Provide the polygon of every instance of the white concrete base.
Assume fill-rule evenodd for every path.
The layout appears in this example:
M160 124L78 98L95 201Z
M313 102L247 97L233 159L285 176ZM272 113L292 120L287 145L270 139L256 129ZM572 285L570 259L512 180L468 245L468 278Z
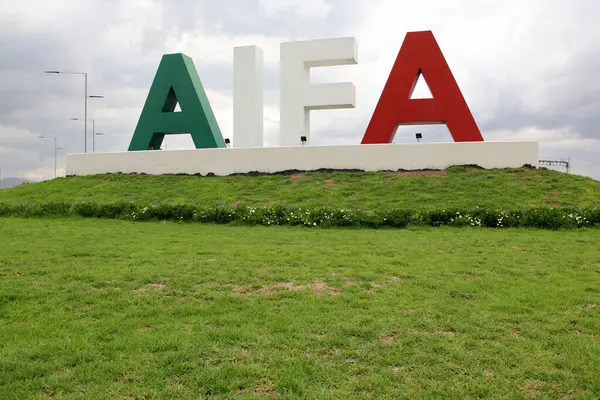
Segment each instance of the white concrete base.
M281 147L240 148L121 152L117 153L71 154L67 155L67 175L86 175L110 173L183 174L198 174L205 175L211 173L222 176L238 173L258 172L273 173L289 170L297 170L308 171L320 169L356 169L364 171L442 169L457 165L477 165L486 169L497 168L517 168L527 164L536 166L538 162L538 142L534 141L519 142L420 143L411 144Z

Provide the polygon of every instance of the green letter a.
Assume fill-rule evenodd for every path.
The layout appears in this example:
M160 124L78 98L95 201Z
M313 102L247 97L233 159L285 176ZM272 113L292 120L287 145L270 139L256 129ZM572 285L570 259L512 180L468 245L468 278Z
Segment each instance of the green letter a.
M129 151L159 149L166 134L190 133L196 148L222 148L226 146L217 122L203 87L191 58L181 53L163 55L157 72L151 87L129 147ZM181 108L181 112L174 112L177 102Z

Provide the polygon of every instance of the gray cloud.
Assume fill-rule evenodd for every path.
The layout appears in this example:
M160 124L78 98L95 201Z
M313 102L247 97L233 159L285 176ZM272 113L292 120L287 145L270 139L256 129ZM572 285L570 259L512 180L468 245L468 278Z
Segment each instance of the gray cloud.
M313 132L314 144L359 143L406 30L433 29L486 138L534 137L541 141L542 156L570 155L581 168L579 172L600 178L600 165L593 144L600 144L600 84L595 75L600 61L600 39L595 20L600 4L590 0L572 2L532 0L528 2L509 0L502 3L481 0L475 8L466 0L457 1L450 8L429 0L416 4L385 0L366 2L355 0L261 0L206 0L156 1L112 0L83 2L22 0L9 8L0 5L0 164L13 175L36 177L52 175L53 152L51 142L36 139L38 135L56 136L63 150L58 166L64 165L64 152L82 151L82 123L69 121L68 117L83 117L83 83L81 78L43 75L45 68L89 71L90 94L105 94L105 100L90 102L90 118L98 117L98 128L108 135L97 139L98 150L111 151L126 149L162 54L183 51L192 57L222 125L228 125L232 78L232 45L271 43L265 51L266 107L277 108L279 77L277 58L279 41L357 35L360 64L346 69L324 69L313 74L318 81L353 80L359 93L357 110L313 112ZM428 141L448 141L450 137L445 126L401 127L394 142L414 142L414 131L422 131ZM191 144L186 138L173 139L172 146ZM268 126L267 143L277 134L273 125Z

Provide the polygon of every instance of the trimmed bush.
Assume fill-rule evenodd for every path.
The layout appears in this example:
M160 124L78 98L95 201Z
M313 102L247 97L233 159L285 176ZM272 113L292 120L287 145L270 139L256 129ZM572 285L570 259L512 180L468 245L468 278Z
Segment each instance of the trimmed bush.
M85 202L48 202L32 203L0 203L0 217L71 217L119 219L141 221L169 221L268 226L279 225L319 227L405 228L409 226L424 226L437 227L441 226L501 228L514 227L523 227L555 230L588 227L600 227L600 208L537 208L518 210L498 210L478 208L471 210L450 209L446 210L416 211L402 209L372 210L352 210L322 207L314 209L295 208L279 205L256 208L240 205L214 204L209 206L186 204L139 204L131 202L105 203Z

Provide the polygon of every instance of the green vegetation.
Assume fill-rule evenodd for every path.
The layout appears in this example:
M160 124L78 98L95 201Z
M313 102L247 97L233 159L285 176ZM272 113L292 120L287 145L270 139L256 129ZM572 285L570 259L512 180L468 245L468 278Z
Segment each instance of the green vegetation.
M498 210L478 208L471 210L460 210L452 209L419 211L399 209L353 210L334 208L321 208L313 209L284 207L279 205L255 208L242 205L233 206L223 205L202 206L191 204L142 204L133 202L109 203L83 202L34 202L30 203L0 203L0 217L73 217L115 219L142 221L168 221L209 223L243 225L284 226L326 227L382 228L431 227L449 226L458 227L468 226L492 228L520 228L567 229L593 227L600 227L600 208L559 208L543 207L519 210Z
M371 399L391 398L556 398L597 399L600 395L600 235L599 229L558 232L521 229L492 230L462 229L357 230L245 227L126 221L3 218L0 227L0 399L57 398L64 399L291 398ZM571 201L584 201L583 187L594 188L595 182L574 178L574 184L561 186L561 195L569 192ZM76 190L69 179L13 192L52 190L61 185ZM133 182L159 181L166 178L118 177ZM89 188L99 184L98 178L83 178ZM117 200L105 191L106 200Z
M584 228L600 225L600 181L547 170L519 169L489 171L455 166L447 171L380 173L300 173L288 176L228 177L117 175L64 178L0 191L0 399L54 398L67 399L309 398L450 398L563 398L597 399L600 389L600 230ZM337 227L408 227L403 230L304 229L297 227L239 225L285 225ZM442 227L434 230L423 226L500 226L503 230ZM583 229L557 232L528 229L524 227ZM18 217L72 217L68 218L24 219ZM181 224L172 221L205 222L201 224Z
M372 210L381 209L434 210L445 208L472 210L478 206L496 209L518 209L532 207L563 207L600 205L600 182L584 177L547 170L521 169L497 170L482 170L455 166L447 171L376 173L353 173L345 172L323 173L301 173L289 176L265 176L253 177L241 176L219 177L129 175L111 175L63 178L52 181L21 186L16 188L0 191L0 202L52 201L56 202L93 201L100 203L133 202L144 204L159 202L213 205L218 202L233 205L243 204L250 207L260 207L277 204L286 206L307 208L330 207Z

